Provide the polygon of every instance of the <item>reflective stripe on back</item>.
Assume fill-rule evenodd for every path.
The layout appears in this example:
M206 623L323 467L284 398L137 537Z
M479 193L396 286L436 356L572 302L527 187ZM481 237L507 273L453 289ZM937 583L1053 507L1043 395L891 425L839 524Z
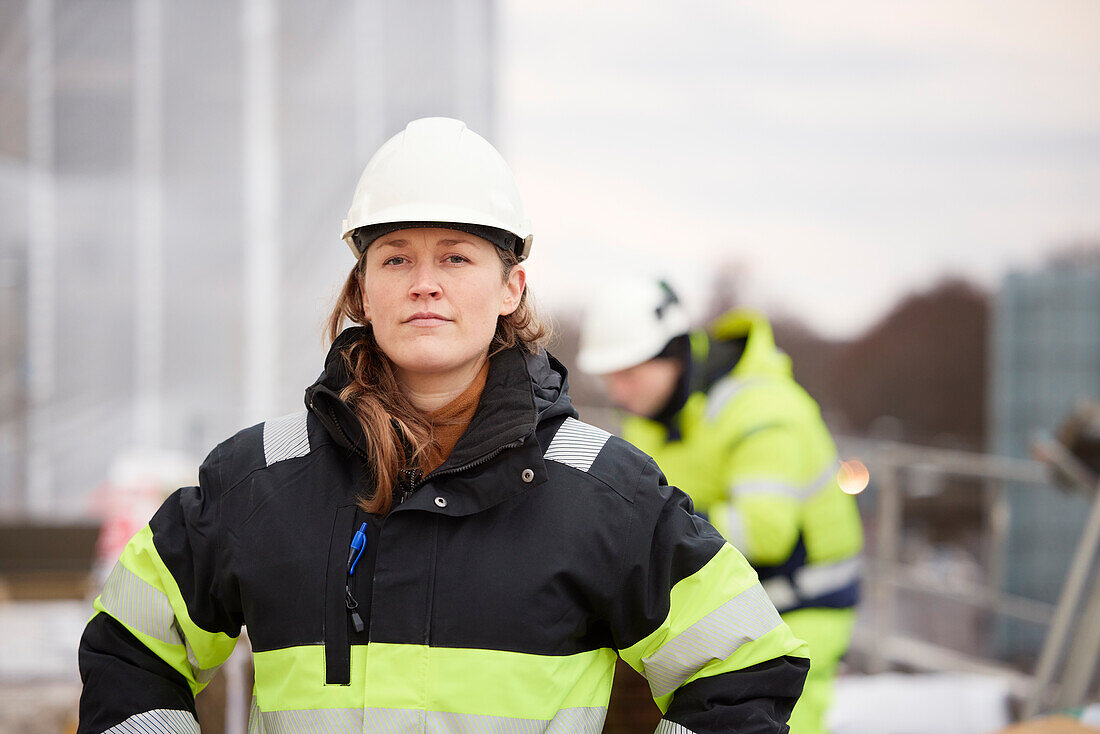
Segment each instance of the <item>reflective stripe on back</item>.
M310 447L307 426L307 414L304 410L297 413L287 415L266 421L263 426L263 438L265 461L268 466L283 460L304 456L310 452Z
M707 392L707 400L705 410L705 418L709 421L714 421L733 398L747 388L757 383L764 382L766 378L736 378L731 375L727 375L713 384Z
M837 606L836 600L830 602L826 598L839 593L849 591L859 583L862 566L862 558L858 556L831 563L819 563L805 565L793 570L793 583L788 576L775 576L764 580L762 584L769 597L781 613L801 608L815 606Z
M762 586L772 602L781 613L799 607L799 598L789 579L780 576L764 580Z
M695 732L681 725L663 718L655 730L654 734L695 734Z
M747 550L747 536L744 519L736 507L731 503L726 511L726 527L724 528L727 541L744 554Z
M859 580L863 560L859 556L832 563L819 563L806 565L796 570L794 574L794 580L800 594L805 598L820 597L844 588Z
M778 495L801 501L807 500L830 485L835 478L839 468L839 462L834 461L829 464L828 468L812 481L804 485L797 485L779 481L758 480L740 481L731 485L729 491L732 497L743 497L757 495Z
M610 437L608 432L570 417L562 423L545 453L544 459L568 465L581 471L588 472L599 453Z

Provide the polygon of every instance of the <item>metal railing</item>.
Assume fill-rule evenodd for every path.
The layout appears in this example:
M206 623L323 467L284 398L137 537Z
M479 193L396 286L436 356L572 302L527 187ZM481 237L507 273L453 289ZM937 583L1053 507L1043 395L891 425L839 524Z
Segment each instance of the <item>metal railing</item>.
M1043 442L1036 445L1037 461L951 450L843 438L838 441L843 455L857 457L867 464L875 481L874 538L869 546L866 584L872 616L869 627L853 640L853 649L866 657L870 671L877 672L896 666L929 671L968 671L1002 677L1015 697L1025 702L1024 715L1033 715L1048 705L1079 705L1086 697L1100 649L1100 582L1090 573L1100 542L1100 489L1093 486L1094 479L1058 443ZM1011 511L1006 490L1007 483L1049 486L1058 480L1095 495L1091 511L1057 605L1004 592L1006 546ZM983 579L978 583L943 583L919 574L901 559L904 526L905 478L919 475L970 478L975 482L956 484L983 492L984 520ZM907 590L986 610L993 614L1049 626L1036 671L1021 671L995 658L967 653L900 631L899 595ZM1075 643L1071 651L1065 648L1072 637Z

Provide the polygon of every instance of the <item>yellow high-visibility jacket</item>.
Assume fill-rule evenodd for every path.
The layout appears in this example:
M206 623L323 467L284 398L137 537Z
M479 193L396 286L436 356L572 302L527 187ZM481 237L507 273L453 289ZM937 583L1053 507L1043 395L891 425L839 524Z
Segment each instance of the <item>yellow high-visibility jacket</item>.
M624 420L623 437L655 458L670 482L688 492L696 506L753 565L780 612L810 607L844 608L856 604L862 531L855 500L841 491L837 481L838 464L836 448L815 401L793 380L789 357L776 348L769 323L760 313L736 309L715 320L708 333L692 334L692 352L687 401L668 423L633 416Z

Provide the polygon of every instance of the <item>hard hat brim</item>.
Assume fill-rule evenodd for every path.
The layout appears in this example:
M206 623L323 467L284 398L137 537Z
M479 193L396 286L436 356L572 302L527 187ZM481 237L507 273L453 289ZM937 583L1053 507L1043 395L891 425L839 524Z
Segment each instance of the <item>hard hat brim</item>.
M519 254L524 242L508 231L498 228L457 222L435 221L419 221L415 222L400 222L369 225L353 230L345 239L350 241L354 253L359 257L373 242L394 232L406 229L429 228L443 228L471 234L487 241L501 249Z
M609 374L634 367L650 360L661 354L667 342L663 337L660 341L656 340L643 344L634 345L632 349L612 349L596 347L583 348L578 355L577 360L578 367L583 373L599 376Z
M477 225L499 229L512 234L521 242L527 242L533 237L528 223L518 231L507 223L475 210L451 206L428 206L418 205L394 206L374 213L368 217L348 219L344 221L342 238L346 241L355 230L372 225L395 224L410 222L432 222Z

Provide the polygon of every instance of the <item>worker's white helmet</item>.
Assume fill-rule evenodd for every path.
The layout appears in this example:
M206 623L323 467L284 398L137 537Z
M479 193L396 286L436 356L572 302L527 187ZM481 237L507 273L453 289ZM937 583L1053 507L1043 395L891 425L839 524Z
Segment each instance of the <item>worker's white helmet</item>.
M486 227L499 230L500 237L487 237L498 245L514 251L521 261L529 254L533 237L512 172L498 151L482 137L470 130L459 120L437 117L414 120L402 131L385 142L371 158L359 180L348 215L343 224L343 238L356 256L375 238L404 227L386 225L407 224L422 226L450 224L461 230L465 224L477 235Z
M635 366L659 355L673 338L689 332L689 321L687 315L674 291L663 281L632 279L618 281L605 289L587 308L582 324L578 365L582 371L592 374L606 374Z

